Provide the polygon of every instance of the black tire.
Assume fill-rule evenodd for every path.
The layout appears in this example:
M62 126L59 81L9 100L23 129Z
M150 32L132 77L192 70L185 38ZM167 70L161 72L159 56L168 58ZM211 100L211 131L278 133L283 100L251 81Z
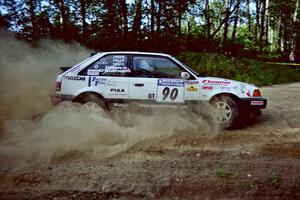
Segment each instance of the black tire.
M78 101L82 104L95 103L100 106L103 110L108 111L110 110L109 107L104 98L103 98L99 95L92 93L88 93L86 94L85 94L78 98Z
M233 128L236 122L239 115L239 109L237 104L231 97L227 96L217 96L211 101L212 105L218 110L216 110L217 114L216 120L219 126L224 129L231 128Z

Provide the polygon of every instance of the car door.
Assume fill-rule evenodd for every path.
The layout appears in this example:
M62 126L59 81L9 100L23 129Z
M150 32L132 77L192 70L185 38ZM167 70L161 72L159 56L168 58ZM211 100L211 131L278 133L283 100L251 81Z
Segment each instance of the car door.
M143 56L133 55L132 58L132 71L131 76L129 79L129 99L134 101L138 101L142 103L155 103L155 101L157 93L157 78L156 78L151 75L151 71L152 69L150 65L149 67L148 61L149 63L148 57Z
M140 100L146 100L152 103L184 103L185 99L185 88L184 86L185 80L181 78L181 74L184 70L180 68L177 64L167 57L162 56L138 55L134 55L132 61L133 71L132 76L129 81L129 99Z

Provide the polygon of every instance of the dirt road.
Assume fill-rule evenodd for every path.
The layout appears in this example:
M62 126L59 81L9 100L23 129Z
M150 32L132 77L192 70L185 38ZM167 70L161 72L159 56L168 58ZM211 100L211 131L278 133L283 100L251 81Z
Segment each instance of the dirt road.
M268 106L259 122L237 130L217 131L211 128L202 120L187 120L176 117L159 118L143 116L130 121L130 116L110 120L106 118L103 113L85 113L78 107L74 108L70 105L65 105L63 112L56 108L41 119L35 120L11 121L5 125L6 134L1 137L0 146L0 199L300 199L300 83L295 83L262 88L262 93L269 101ZM140 125L131 125L135 123Z

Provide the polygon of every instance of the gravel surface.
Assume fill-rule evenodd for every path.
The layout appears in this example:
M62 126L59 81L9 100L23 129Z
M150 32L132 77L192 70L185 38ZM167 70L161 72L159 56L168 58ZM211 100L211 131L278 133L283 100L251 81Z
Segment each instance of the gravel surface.
M198 120L175 116L161 118L156 116L140 116L133 118L132 114L122 114L111 117L101 111L93 113L83 110L79 106L67 105L56 108L44 115L32 120L11 120L5 123L0 140L0 199L148 199L300 199L300 83L295 83L262 88L262 93L268 100L267 109L263 111L263 115L257 122L235 130L219 131L209 125L203 118Z

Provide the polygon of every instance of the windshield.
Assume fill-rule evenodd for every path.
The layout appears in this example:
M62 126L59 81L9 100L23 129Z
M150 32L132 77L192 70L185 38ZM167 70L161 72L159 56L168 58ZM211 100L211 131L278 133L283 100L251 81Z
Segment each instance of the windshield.
M193 73L197 76L200 76L200 74L186 65L182 62L176 58L175 57L171 57L178 62L178 63L182 65Z

